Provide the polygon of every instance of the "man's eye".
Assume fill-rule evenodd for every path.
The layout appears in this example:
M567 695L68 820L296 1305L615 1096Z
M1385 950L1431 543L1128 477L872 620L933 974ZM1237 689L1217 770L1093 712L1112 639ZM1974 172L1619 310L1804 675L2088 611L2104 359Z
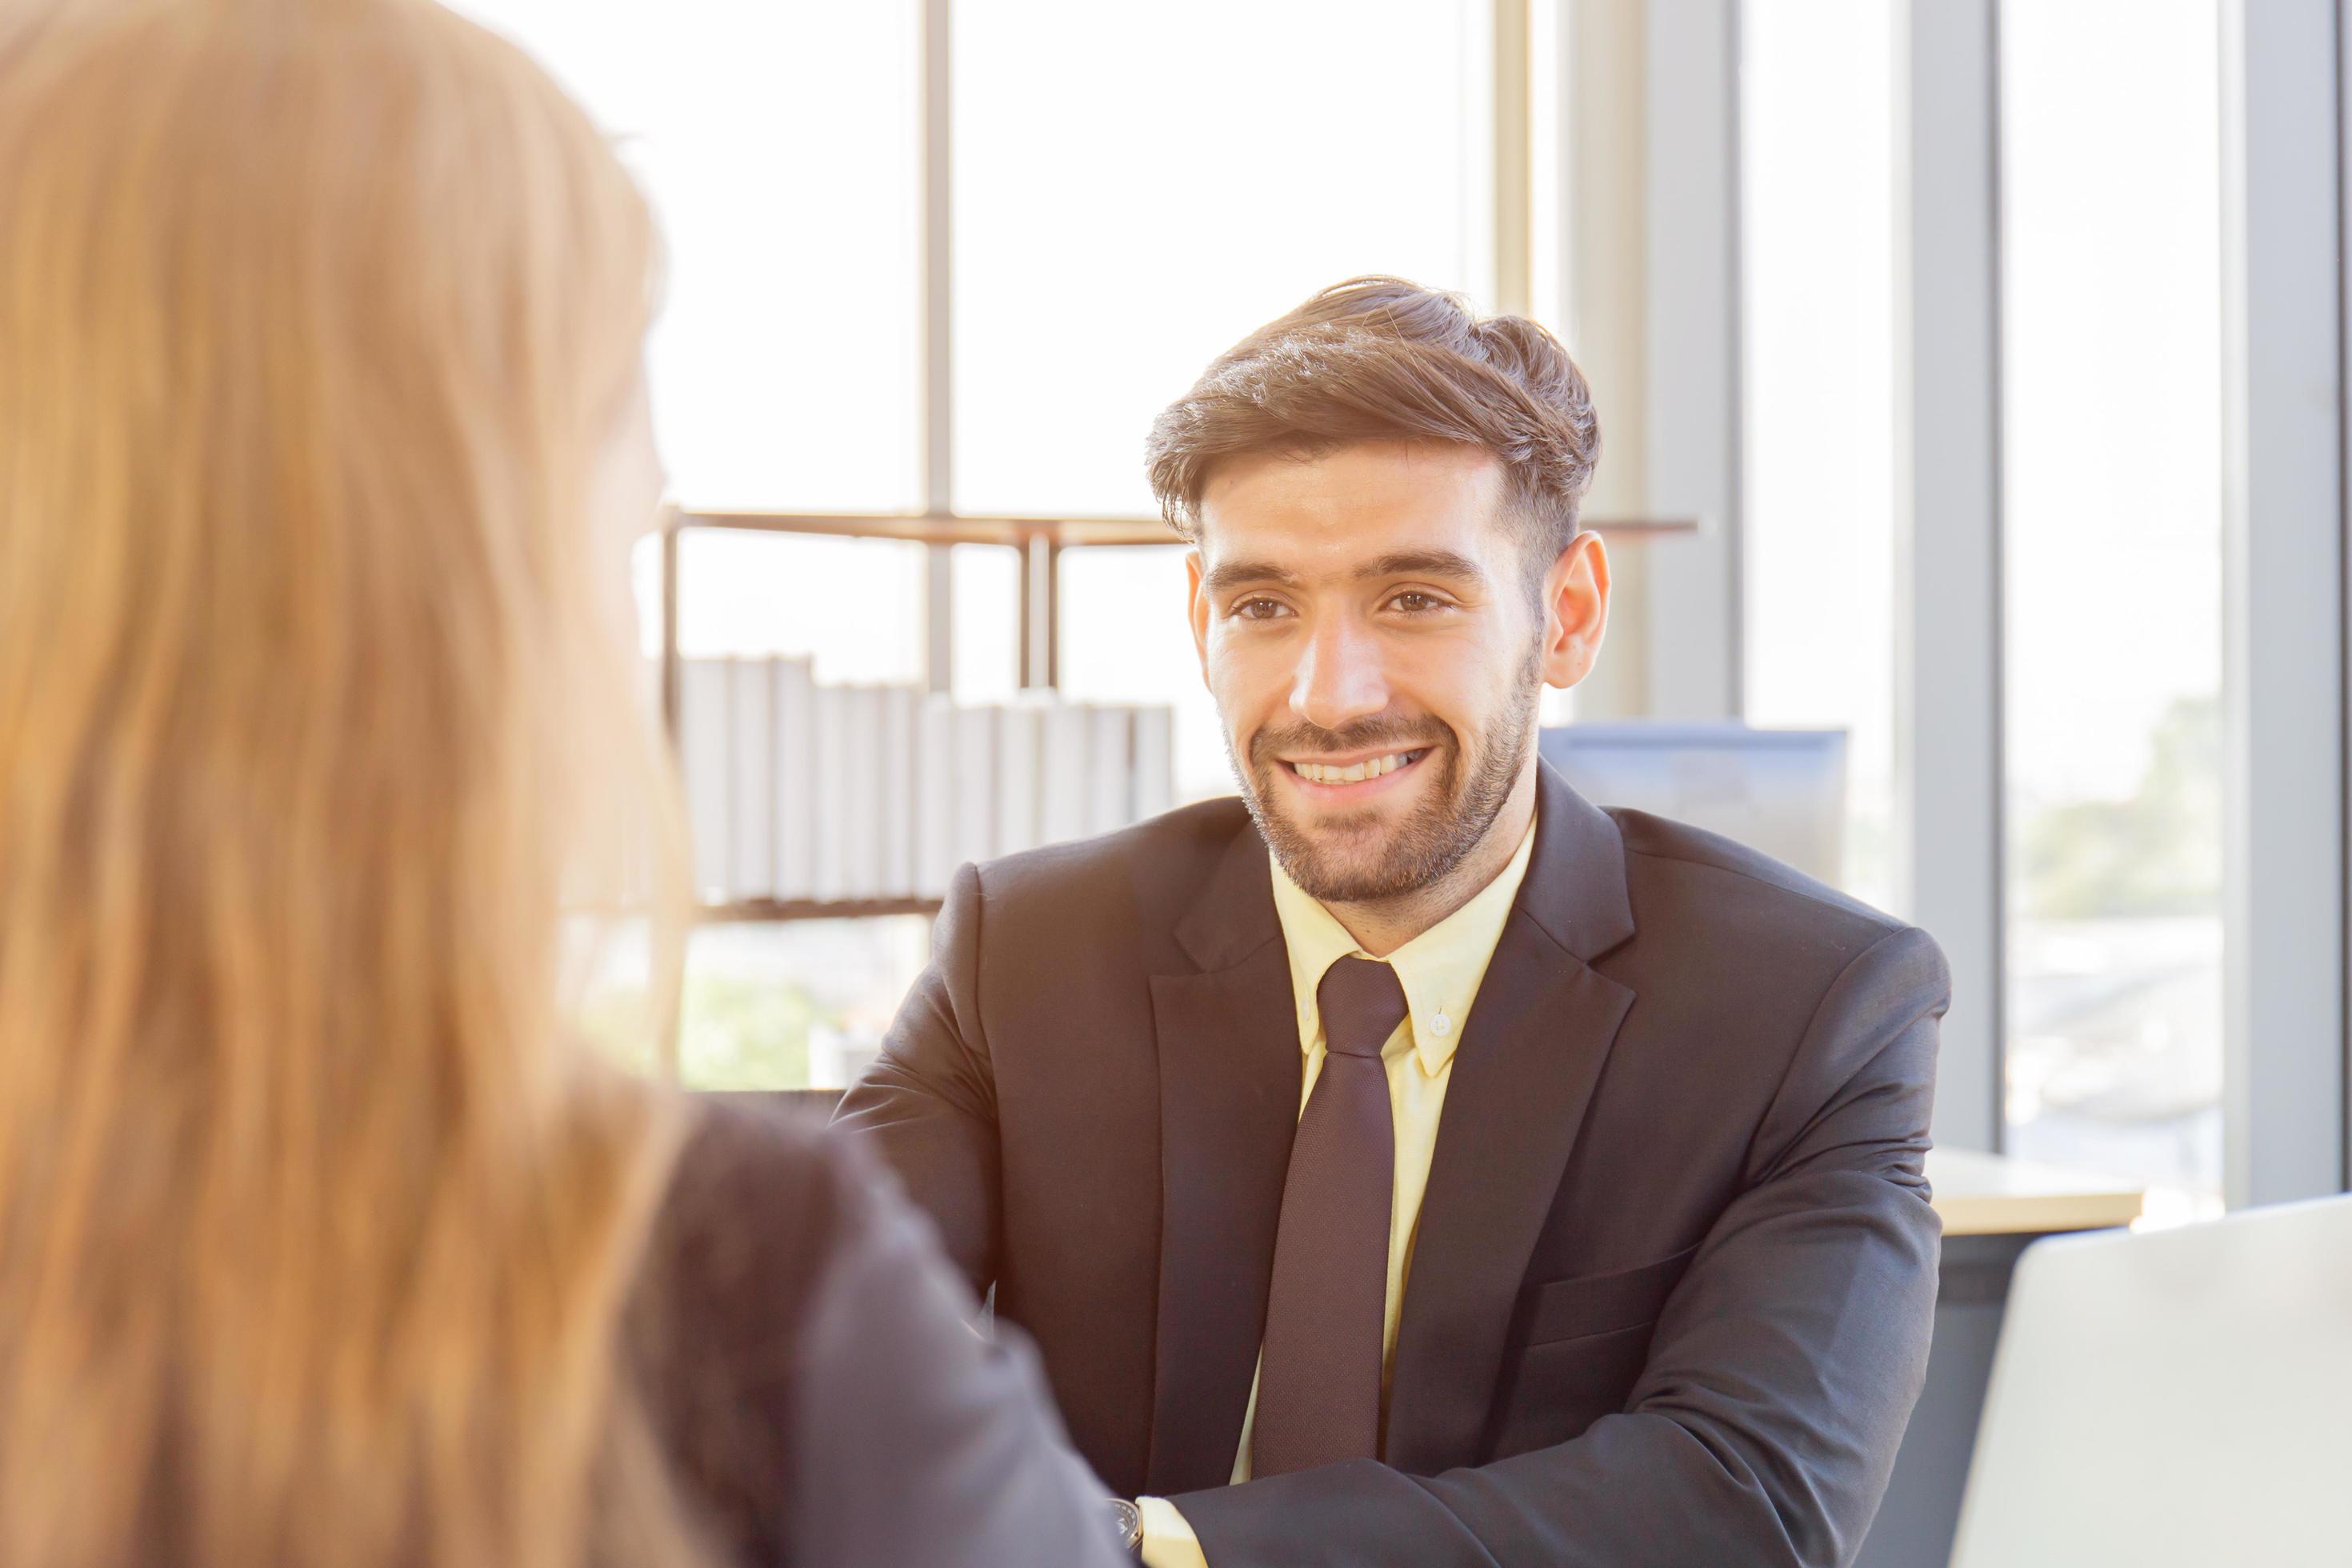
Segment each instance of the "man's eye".
M1409 591L1397 595L1390 601L1392 605L1408 613L1425 613L1444 607L1444 602L1435 595L1416 591Z
M1255 620L1268 620L1286 613L1286 607L1277 601L1262 597L1255 597L1237 602L1231 612L1237 618Z

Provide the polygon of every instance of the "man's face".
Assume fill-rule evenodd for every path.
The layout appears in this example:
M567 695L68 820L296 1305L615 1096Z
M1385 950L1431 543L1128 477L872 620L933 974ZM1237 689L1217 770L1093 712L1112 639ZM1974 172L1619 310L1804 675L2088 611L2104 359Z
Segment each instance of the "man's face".
M1276 456L1234 460L1216 470L1202 500L1201 546L1192 564L1192 626L1247 805L1285 869L1307 891L1325 902L1367 902L1409 895L1443 878L1483 839L1529 765L1538 695L1548 670L1546 616L1528 588L1524 548L1507 525L1506 471L1489 454L1457 446L1379 442L1349 445L1311 461Z

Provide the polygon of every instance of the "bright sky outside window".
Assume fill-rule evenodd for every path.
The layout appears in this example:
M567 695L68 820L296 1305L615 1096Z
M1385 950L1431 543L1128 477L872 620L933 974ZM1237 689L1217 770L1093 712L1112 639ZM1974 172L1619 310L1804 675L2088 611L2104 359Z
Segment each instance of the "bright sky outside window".
M2221 456L2218 22L2215 0L2040 0L2002 7L2004 407L2010 930L2007 1119L2012 1152L2117 1172L2197 1193L2217 1194L2221 1177Z
M919 61L917 0L859 0L856 5L748 5L728 0L456 0L457 8L517 38L585 102L651 195L667 244L662 310L650 343L656 424L677 497L688 506L820 511L916 510L920 502Z
M1485 85L1491 49L1486 0L1353 0L1347 5L1202 0L1178 7L1062 0L956 0L956 505L964 511L1150 513L1139 458L1150 420L1222 349L1321 287L1358 273L1385 270L1480 297L1491 287L1491 121Z
M1894 903L1894 48L1890 8L1880 0L1748 0L1742 21L1745 512L1747 719L1760 727L1843 728L1848 735L1847 889L1881 906Z

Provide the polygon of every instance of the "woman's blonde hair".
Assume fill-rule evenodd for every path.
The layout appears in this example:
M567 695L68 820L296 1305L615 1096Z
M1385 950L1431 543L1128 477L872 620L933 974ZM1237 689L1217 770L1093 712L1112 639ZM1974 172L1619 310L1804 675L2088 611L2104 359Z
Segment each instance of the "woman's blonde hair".
M591 529L590 477L636 384L655 244L642 199L585 117L516 48L425 0L0 0L0 1562L525 1565L692 1555L617 1330L678 1138L672 1103L572 1048L560 994L572 913L628 895L673 920L680 901L675 795L630 694L632 649L614 601L626 546Z

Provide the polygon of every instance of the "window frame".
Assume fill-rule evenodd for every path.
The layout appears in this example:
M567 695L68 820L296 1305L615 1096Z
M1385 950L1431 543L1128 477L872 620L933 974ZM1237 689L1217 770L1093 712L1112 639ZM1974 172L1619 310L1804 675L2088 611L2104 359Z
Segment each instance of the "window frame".
M2231 1208L2352 1190L2352 1042L2347 1042L2347 980L2352 980L2352 789L2347 789L2347 694L2352 694L2352 555L2345 546L2352 413L2346 394L2346 257L2352 252L2352 205L2344 196L2352 138L2343 84L2352 80L2352 35L2338 0L2221 0L2224 379L2224 1194ZM1953 1002L1943 1026L1935 1133L1938 1142L1998 1152L2002 1138L2006 860L2003 681L2000 0L1903 0L1897 21L1897 627L1898 835L1908 916L1936 934L1953 965ZM1652 614L1680 626L1730 611L1700 584L1660 594ZM1652 270L1650 308L1666 279Z

